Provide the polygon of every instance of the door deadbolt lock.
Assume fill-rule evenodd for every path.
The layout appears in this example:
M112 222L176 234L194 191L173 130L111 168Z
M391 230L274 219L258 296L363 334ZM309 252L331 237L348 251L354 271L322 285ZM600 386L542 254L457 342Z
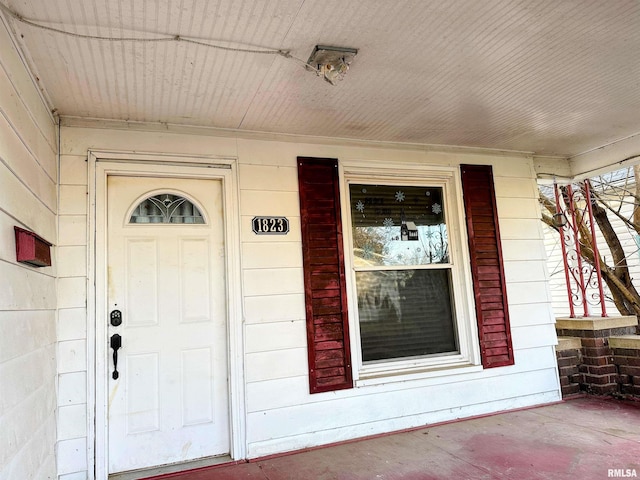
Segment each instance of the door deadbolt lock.
M110 322L112 326L120 326L122 322L122 314L120 310L113 310L110 314Z

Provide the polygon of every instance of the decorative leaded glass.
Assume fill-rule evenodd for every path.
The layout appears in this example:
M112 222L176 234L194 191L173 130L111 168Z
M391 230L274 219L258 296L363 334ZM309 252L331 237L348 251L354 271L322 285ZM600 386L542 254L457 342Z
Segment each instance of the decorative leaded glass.
M129 223L142 224L156 223L187 224L203 224L204 220L203 216L199 209L189 200L181 196L165 193L146 198L136 207L132 213Z

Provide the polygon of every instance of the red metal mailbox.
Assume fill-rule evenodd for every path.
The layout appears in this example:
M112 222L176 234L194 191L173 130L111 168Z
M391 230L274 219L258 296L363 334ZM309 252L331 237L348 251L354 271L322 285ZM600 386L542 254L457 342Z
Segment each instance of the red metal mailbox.
M52 244L43 239L34 233L16 226L14 226L16 243L16 249L17 261L23 263L38 267L51 266L51 259L50 248Z

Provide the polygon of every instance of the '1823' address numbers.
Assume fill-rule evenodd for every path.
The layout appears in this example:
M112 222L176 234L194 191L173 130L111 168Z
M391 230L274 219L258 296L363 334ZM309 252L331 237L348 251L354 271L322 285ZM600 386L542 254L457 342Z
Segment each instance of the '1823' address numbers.
M286 235L289 231L289 220L285 217L258 216L260 217L254 217L252 221L252 229L255 234L260 235Z

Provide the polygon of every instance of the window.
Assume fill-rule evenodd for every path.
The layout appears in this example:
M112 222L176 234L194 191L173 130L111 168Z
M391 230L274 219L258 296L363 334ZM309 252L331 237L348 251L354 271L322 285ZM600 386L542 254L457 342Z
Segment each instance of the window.
M185 224L201 224L205 223L202 215L199 209L189 200L181 196L167 193L163 193L148 198L139 203L132 213L130 218L129 223L140 224L158 223Z
M362 362L407 358L437 354L458 352L451 284L451 267L448 235L442 187L431 187L398 185L349 184L353 251L352 259L356 285Z
M348 179L349 209L351 229L351 261L355 290L361 362L364 370L369 365L400 361L423 362L427 359L461 354L453 281L455 276L447 215L450 207L445 191L448 182L439 179L432 183L425 181L417 185L415 179L407 178L405 182L394 181L370 183L359 178Z
M492 168L486 165L461 165L460 169L447 167L343 165L341 170L337 159L298 157L298 175L301 215L310 393L315 393L353 387L354 378L363 384L377 383L379 378L408 379L407 375L446 374L450 368L473 367L493 368L514 364Z

